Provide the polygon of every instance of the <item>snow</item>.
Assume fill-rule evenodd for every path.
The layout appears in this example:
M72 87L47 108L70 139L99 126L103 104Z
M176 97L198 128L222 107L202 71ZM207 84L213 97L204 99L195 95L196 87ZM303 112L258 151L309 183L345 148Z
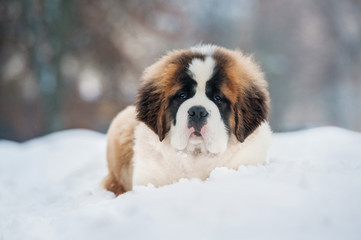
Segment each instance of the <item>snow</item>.
M88 239L279 239L361 239L361 134L334 127L324 127L297 132L274 134L272 146L269 153L269 163L265 166L242 166L237 171L224 168L215 169L208 180L184 179L174 184L158 188L150 186L137 187L132 191L115 198L113 194L99 188L102 178L106 175L105 146L105 135L87 130L70 130L55 133L20 144L4 140L0 141L0 240L23 239Z

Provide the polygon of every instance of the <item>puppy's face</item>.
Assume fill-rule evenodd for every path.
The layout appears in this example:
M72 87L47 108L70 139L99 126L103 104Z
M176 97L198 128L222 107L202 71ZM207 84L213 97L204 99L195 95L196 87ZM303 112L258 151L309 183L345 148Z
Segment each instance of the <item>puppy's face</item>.
M219 154L226 150L230 136L235 135L239 142L243 142L261 123L267 119L269 102L268 93L266 89L267 85L257 65L248 57L243 56L241 52L231 51L216 46L206 45L186 50L171 52L146 70L143 76L143 84L138 92L137 111L137 118L149 126L159 137L161 142L168 135L171 144L176 150L198 153L208 153Z

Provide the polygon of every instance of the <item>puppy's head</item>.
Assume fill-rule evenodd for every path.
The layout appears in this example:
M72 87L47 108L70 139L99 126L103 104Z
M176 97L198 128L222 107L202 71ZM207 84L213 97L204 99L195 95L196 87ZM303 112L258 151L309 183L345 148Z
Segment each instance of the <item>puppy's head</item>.
M171 145L177 150L193 152L208 152L216 154L224 152L227 147L229 138L233 135L242 143L262 122L267 120L269 109L269 99L266 82L263 75L258 66L250 57L245 56L239 51L232 51L212 45L203 45L186 50L173 51L146 69L143 75L143 81L137 96L137 119L143 122L159 136L159 140L163 141L164 137L169 137Z

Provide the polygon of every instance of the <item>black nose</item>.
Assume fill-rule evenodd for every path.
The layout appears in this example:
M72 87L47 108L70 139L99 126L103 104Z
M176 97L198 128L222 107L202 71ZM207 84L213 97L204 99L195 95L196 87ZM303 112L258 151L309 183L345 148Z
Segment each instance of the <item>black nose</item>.
M195 131L194 134L198 136L201 136L200 132L201 132L202 127L206 124L207 120L208 113L206 109L204 107L200 106L193 106L195 107L191 107L188 111L188 126L189 128L193 127Z
M190 117L191 118L195 120L199 120L208 116L208 113L204 107L200 106L193 106L195 107L191 107L188 111L188 113Z

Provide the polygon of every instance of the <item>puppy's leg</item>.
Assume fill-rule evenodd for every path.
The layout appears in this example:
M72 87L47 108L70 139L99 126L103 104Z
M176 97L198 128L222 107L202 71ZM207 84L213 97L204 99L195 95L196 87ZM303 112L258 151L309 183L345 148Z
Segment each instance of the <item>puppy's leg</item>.
M126 191L123 186L124 185L119 184L117 180L115 178L111 172L109 172L109 173L105 178L103 184L104 188L107 190L112 192L117 196L125 192L127 192Z
M133 153L134 139L134 131L139 122L136 119L135 106L130 106L121 112L115 117L110 126L107 137L107 160L109 173L108 174L104 181L104 188L115 193L117 195L121 194L132 189L132 180L133 164L132 160L134 152Z

